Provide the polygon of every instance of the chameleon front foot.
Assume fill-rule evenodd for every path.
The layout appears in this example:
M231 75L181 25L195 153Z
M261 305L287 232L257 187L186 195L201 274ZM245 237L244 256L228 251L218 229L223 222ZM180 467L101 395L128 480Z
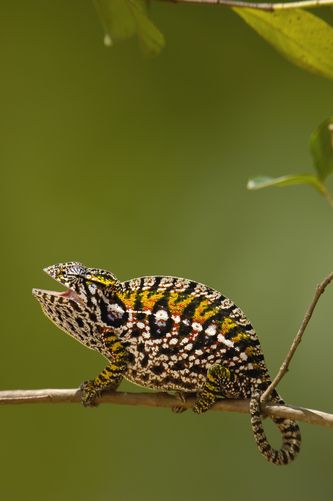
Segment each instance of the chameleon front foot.
M108 390L116 390L121 382L122 378L122 372L117 365L111 363L105 367L105 368L95 379L86 381L82 383L80 387L81 393L81 400L82 404L86 407L92 407L97 406L96 399L101 395L103 391Z
M96 400L100 395L102 390L99 387L98 389L94 383L94 380L87 380L89 381L85 381L80 385L81 397L81 403L82 403L84 407L96 407L98 404L97 405Z

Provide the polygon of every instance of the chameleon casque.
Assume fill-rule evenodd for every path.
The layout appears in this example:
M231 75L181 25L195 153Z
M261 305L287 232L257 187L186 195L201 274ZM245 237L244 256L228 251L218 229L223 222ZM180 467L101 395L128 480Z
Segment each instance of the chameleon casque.
M116 389L123 378L141 386L168 392L176 392L182 400L188 395L196 395L193 411L200 414L206 411L220 398L240 399L250 398L251 425L258 448L268 461L279 465L291 463L299 451L301 440L299 428L294 420L279 418L273 418L282 435L282 449L276 450L269 444L264 431L260 409L260 396L270 383L270 378L258 338L251 324L244 314L232 301L213 289L191 280L166 276L148 276L121 282L109 271L93 268L87 268L76 261L47 267L44 272L68 289L64 292L59 292L37 289L32 290L47 317L61 329L89 348L100 352L108 361L106 368L94 379L84 382L81 386L82 403L87 406L94 405L95 400L103 390ZM284 402L274 390L271 396L271 402L280 403Z

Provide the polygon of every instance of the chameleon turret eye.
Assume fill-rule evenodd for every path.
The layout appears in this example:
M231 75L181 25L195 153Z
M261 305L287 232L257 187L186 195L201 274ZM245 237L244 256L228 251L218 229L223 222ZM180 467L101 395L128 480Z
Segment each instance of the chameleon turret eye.
M85 406L94 405L96 399L103 390L116 389L124 378L141 386L167 392L174 391L183 399L194 393L197 397L192 411L199 414L208 410L221 398L250 399L251 425L258 448L268 461L280 465L290 463L299 452L301 441L300 432L297 423L289 419L273 418L282 435L283 444L280 450L274 450L269 443L263 429L259 398L271 382L258 337L246 316L231 300L215 290L191 280L166 276L147 276L120 283L112 273L105 270L84 267L81 263L71 262L48 267L45 272L68 289L63 293L34 289L34 293L41 305L44 312L56 325L86 346L99 352L108 360L108 365L98 376L81 384L82 401ZM270 397L273 403L284 403L275 390Z

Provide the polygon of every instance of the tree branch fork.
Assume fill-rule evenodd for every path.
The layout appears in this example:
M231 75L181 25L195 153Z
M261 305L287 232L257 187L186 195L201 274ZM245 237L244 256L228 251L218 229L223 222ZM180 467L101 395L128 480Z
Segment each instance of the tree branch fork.
M299 329L285 358L276 376L261 398L262 411L265 416L288 418L312 424L333 428L333 415L322 411L299 407L291 405L270 405L269 400L270 394L287 372L291 361L302 339L303 335L321 296L333 279L333 272L331 272L317 287L313 298L305 314ZM81 403L80 389L40 389L38 390L14 390L0 391L0 405L19 404L52 403ZM158 407L180 407L179 399L166 393L130 393L117 391L103 393L95 403L109 403L123 405ZM216 411L249 413L249 400L224 400L220 399L211 409ZM185 408L191 408L194 402L194 398L189 398L180 404Z

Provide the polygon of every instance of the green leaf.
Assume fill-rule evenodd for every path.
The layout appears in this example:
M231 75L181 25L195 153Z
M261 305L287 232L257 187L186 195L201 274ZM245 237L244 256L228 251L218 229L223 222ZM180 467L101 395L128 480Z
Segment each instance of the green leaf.
M314 160L315 167L318 173L318 177L323 180L330 174L333 172L333 117L327 119L311 134L310 141L310 150Z
M127 1L121 0L94 0L95 7L99 15L105 31L105 41L106 45L111 45L115 42L127 39L136 34L136 23Z
M300 175L288 175L275 178L264 176L257 177L249 180L247 186L248 190L256 190L268 187L281 187L291 185L304 184L308 184L314 187L322 193L323 188L321 183L316 176L305 174Z
M147 0L94 0L95 6L100 18L105 31L104 43L110 47L115 42L124 40L130 38L136 34L138 36L141 47L146 55L157 55L165 45L165 41L162 34L149 18L147 14Z
M143 50L146 55L151 56L157 55L165 45L165 40L163 35L157 28L149 19L146 14L146 7L145 2L132 0L130 3L132 12L136 22L137 29L137 33Z
M271 44L290 61L299 66L311 72L333 79L333 28L323 20L316 16L304 10L298 9L283 11L267 12L254 9L242 8L234 8L233 10L262 37Z

